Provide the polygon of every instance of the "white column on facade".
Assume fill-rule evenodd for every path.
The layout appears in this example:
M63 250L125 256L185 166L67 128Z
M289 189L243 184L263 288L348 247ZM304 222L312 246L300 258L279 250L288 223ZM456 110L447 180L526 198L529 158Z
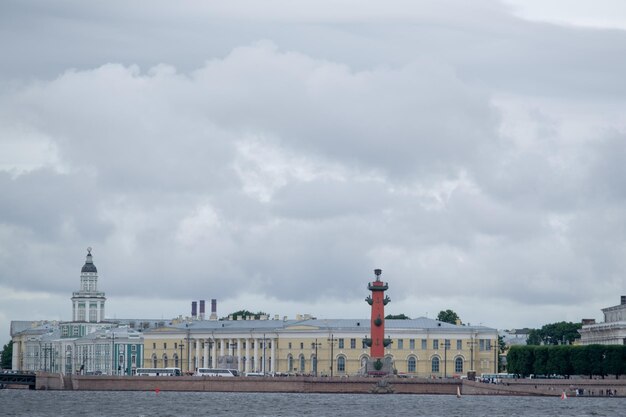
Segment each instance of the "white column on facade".
M259 340L257 339L252 339L254 344L253 352L254 364L254 370L252 370L257 372L261 370L261 368L259 365L258 348L259 344Z
M192 365L192 339L190 337L188 332L186 341L187 343L186 349L187 361L187 372L191 371Z
M275 351L276 339L271 339L271 368L270 372L274 373L275 371L275 365L276 361L275 356Z
M64 374L65 372L66 355L65 354L65 347L64 343L60 343L60 349L59 347L60 352L59 357L60 364L59 373Z
M195 339L196 347L195 359L194 364L194 370L198 368L199 366L200 349L201 345L200 347L201 340L199 339Z
M239 372L242 372L242 366L241 347L242 339L238 339L240 338L236 339L237 347L237 358L238 368L237 368Z
M85 305L85 321L88 322L89 322L89 320L90 314L89 316L90 308L90 303L87 299L84 303Z
M211 366L212 368L216 368L217 366L217 341L216 339L212 339L212 361Z
M98 324L101 320L101 315L100 317L101 309L101 303L99 300L96 304L97 308L96 315L96 321Z
M202 366L206 368L210 367L209 366L208 361L208 353L209 339L203 339L204 344L203 357Z
M245 372L251 372L250 369L250 352L249 348L250 340L248 339L244 339L245 347L245 356L246 360L245 365Z
M15 342L15 340L13 344L12 355L12 369L15 370L22 370L20 365L19 362L19 353L21 349L22 343L20 342Z
M223 357L224 355L225 343L225 339L221 338L220 341L220 356Z

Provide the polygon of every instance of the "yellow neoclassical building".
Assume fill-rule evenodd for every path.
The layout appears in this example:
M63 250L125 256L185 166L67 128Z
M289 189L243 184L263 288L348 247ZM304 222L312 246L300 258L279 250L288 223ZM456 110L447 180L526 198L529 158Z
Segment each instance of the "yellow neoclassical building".
M193 372L198 368L224 368L235 369L242 373L253 372L339 376L358 375L363 369L371 352L362 342L370 333L370 319L324 319L276 320L182 320L176 324L144 331L144 367L150 368L165 367L179 367L184 372ZM385 355L398 373L419 377L449 377L462 375L473 369L479 374L497 372L498 330L481 326L454 325L422 317L409 320L385 320L385 334L393 343L385 350Z

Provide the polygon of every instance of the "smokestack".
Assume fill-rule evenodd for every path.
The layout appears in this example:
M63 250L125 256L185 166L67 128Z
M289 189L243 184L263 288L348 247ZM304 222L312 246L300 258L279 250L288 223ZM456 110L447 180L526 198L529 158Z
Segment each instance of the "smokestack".
M194 320L197 316L197 303L196 301L192 301L192 307L191 315Z
M211 311L210 320L217 320L217 300L215 299L211 299Z
M199 318L200 320L204 320L205 318L205 300L200 300L199 311Z

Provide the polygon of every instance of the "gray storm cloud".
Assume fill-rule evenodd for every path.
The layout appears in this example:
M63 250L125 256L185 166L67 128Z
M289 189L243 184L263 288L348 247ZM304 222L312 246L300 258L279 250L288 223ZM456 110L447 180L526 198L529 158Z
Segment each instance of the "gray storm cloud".
M596 315L624 290L624 157L626 153L624 109L625 32L530 22L513 16L509 8L491 0L477 3L451 2L395 3L384 10L369 3L352 16L343 2L335 12L308 5L310 15L288 6L273 14L245 1L221 7L192 2L169 14L157 9L145 14L129 5L127 21L120 17L115 3L91 9L78 2L54 9L34 1L31 14L17 2L6 2L1 46L6 46L10 64L0 70L0 287L6 295L0 313L3 320L29 318L28 300L39 299L60 319L69 318L69 293L76 288L85 248L91 245L107 298L127 300L107 312L120 316L185 315L188 301L199 297L223 299L225 307L259 309L282 315L305 312L356 317L367 313L354 309L374 268L381 267L393 290L395 306L411 317L452 307L466 320L499 327L529 326ZM69 22L35 43L59 16ZM494 317L493 306L507 309Z

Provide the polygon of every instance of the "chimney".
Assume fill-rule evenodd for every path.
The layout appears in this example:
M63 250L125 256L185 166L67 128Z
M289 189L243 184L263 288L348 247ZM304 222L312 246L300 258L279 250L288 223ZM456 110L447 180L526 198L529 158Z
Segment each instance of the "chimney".
M205 300L200 300L199 311L199 318L200 320L204 320L205 318Z
M192 319L195 319L197 316L197 303L196 301L192 301L192 309L191 313Z
M211 311L210 320L217 320L217 300L215 299L211 299Z
M626 295L622 295L621 298L621 305L626 305Z

